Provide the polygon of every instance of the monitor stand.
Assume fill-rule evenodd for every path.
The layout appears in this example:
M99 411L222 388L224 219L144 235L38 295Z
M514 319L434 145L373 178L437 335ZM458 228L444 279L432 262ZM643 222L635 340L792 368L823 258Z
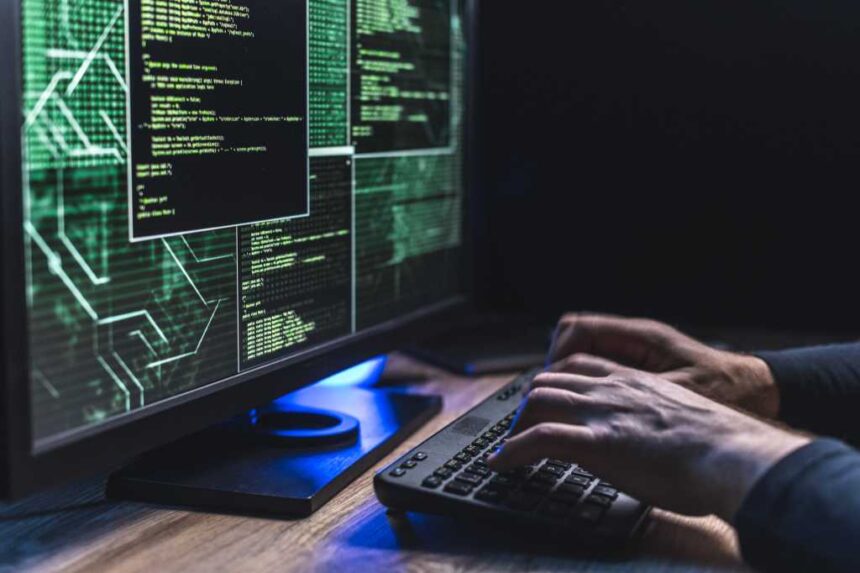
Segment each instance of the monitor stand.
M315 386L288 395L265 407L147 454L109 478L106 495L112 499L138 501L231 513L294 518L310 516L347 485L369 469L441 410L441 397L409 394L393 390Z

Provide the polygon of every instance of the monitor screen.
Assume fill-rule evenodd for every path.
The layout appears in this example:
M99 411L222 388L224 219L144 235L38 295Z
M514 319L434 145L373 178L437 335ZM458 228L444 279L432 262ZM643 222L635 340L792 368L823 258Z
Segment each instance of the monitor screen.
M23 63L22 184L33 450L39 453L248 378L248 374L287 365L326 348L432 310L462 294L464 77L466 52L460 0L21 0Z

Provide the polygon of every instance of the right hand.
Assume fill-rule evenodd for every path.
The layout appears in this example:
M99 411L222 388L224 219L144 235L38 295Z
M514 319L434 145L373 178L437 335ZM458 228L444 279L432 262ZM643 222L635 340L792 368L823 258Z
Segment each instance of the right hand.
M730 522L758 480L781 459L809 443L810 439L778 428L646 372L623 368L606 377L559 373L545 373L536 377L527 399L521 407L509 437L500 451L488 461L495 471L504 471L550 458L579 463L641 500L673 511L691 515L716 514Z
M769 368L765 362L757 357L733 353L712 348L685 335L670 326L657 321L588 314L568 314L561 319L555 334L549 357L552 371L593 376L607 376L627 367L652 373L717 401L744 409L754 414L773 419L779 414L779 392Z

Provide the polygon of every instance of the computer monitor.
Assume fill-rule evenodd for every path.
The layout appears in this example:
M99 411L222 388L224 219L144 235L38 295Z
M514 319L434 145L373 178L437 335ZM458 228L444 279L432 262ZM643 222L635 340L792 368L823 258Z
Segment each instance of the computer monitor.
M75 476L120 464L136 454L210 425L401 343L408 335L438 327L461 310L468 297L467 161L469 41L474 1L458 0L3 0L0 24L2 227L2 418L0 428L0 495L19 495Z

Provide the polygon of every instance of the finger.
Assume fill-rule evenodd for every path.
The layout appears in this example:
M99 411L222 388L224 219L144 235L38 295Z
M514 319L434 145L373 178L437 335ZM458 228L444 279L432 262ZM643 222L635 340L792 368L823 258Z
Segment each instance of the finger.
M502 449L488 460L491 467L498 472L530 464L546 458L571 461L581 459L585 457L584 453L594 445L594 437L591 431L586 427L547 423L535 427L507 441Z
M611 360L604 358L582 353L578 353L569 356L553 364L549 369L552 372L559 372L597 377L605 377L624 369L625 367Z
M533 389L529 394L512 427L510 435L514 436L542 423L576 424L581 423L590 408L590 399L585 396L557 388L543 387L544 388Z
M666 347L673 336L683 336L669 326L655 321L640 319L630 319L607 315L569 314L562 318L554 335L549 357L550 363L555 363L572 354L583 353L608 359L629 366L650 369L655 359L660 360L665 358L659 351Z
M553 372L545 372L538 375L532 380L531 389L546 388L554 388L582 394L586 394L597 386L602 383L602 378L584 375Z

